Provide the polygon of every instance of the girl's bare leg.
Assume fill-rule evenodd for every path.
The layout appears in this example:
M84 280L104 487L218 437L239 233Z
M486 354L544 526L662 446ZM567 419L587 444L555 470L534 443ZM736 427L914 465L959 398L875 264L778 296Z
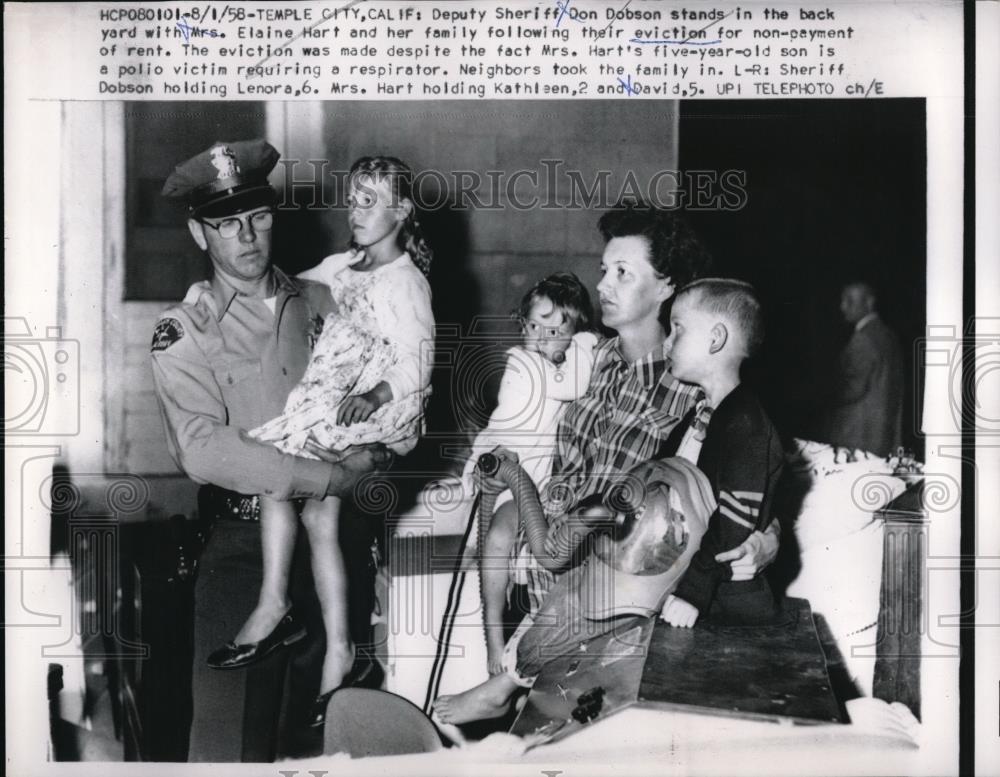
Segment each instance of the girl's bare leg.
M517 520L517 510L514 502L505 502L493 515L479 559L487 649L488 671L491 676L502 673L501 656L504 648L503 619L508 577L508 556L515 539Z
M338 497L328 497L322 500L308 500L302 512L302 520L309 535L313 576L320 604L326 635L326 647L320 689L321 694L336 688L351 668L354 660L354 647L349 634L348 617L348 585L345 565L339 542L338 530L341 501Z
M234 639L237 644L248 644L258 642L270 634L279 623L290 607L288 595L289 577L297 531L297 518L293 504L287 501L277 501L260 495L260 524L263 555L263 579L257 605Z

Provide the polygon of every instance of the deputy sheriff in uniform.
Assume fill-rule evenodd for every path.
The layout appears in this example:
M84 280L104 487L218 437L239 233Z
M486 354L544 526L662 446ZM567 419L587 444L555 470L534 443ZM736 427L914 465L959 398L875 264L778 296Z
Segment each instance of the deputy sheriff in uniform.
M268 638L250 647L240 671L218 671L205 665L208 654L233 637L254 606L261 582L262 559L256 493L287 501L302 497L349 496L360 478L387 461L389 453L376 446L343 457L313 448L317 460L292 456L249 438L245 432L283 413L286 397L305 372L311 348L334 304L326 286L290 277L273 265L271 253L276 194L266 179L280 156L264 139L218 144L178 166L164 183L163 195L187 202L191 237L212 261L213 278L192 285L182 302L163 313L155 327L151 348L153 373L171 456L190 478L205 485L199 494L199 509L211 519L212 529L200 563L195 593L194 704L189 761L271 761L275 756L286 660L291 653L291 696L301 694L301 703L291 698L285 719L294 725L296 705L306 710L318 687L318 669L309 658L322 655L322 626L314 607L299 600L314 600L306 554L299 547L291 594L305 623L283 622ZM316 646L280 649L306 626ZM345 558L369 558L369 544L345 549ZM356 642L368 642L366 636L353 634ZM361 624L370 617L362 608Z

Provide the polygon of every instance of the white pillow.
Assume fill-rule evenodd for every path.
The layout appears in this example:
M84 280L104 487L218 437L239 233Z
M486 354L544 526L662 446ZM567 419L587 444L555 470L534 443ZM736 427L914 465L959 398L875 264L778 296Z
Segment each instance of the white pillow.
M822 615L835 639L849 674L862 694L871 695L882 568L883 526L873 515L906 489L906 482L892 475L892 463L887 459L862 451L855 451L810 441L796 440L788 456L787 469L794 482L789 484L801 498L801 506L795 522L795 532L800 551L801 569L785 593L808 599L815 614Z
M824 544L857 531L872 521L875 514L905 490L906 482L892 475L892 468L887 459L862 451L853 451L811 441L795 440L795 445L787 457L788 474L796 479L796 490L804 495L794 527L801 551Z
M816 468L833 468L846 464L860 462L868 462L873 471L888 473L892 471L889 459L861 449L851 449L820 442L796 438L792 442L791 448L786 451L786 464L792 471L808 470Z

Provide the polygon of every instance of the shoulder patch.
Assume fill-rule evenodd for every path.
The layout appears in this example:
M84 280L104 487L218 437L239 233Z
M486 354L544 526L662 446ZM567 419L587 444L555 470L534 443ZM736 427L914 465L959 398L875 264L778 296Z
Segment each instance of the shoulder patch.
M156 326L154 332L151 345L151 352L155 352L165 350L178 341L184 336L184 330L180 321L175 318L164 318L159 321Z

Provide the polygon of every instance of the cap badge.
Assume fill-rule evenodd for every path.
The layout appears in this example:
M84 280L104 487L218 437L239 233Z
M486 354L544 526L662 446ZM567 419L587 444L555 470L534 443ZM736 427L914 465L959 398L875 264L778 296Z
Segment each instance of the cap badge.
M212 148L210 152L210 158L211 164L217 169L217 180L223 180L234 177L240 172L234 152L227 146L223 145L217 145Z

